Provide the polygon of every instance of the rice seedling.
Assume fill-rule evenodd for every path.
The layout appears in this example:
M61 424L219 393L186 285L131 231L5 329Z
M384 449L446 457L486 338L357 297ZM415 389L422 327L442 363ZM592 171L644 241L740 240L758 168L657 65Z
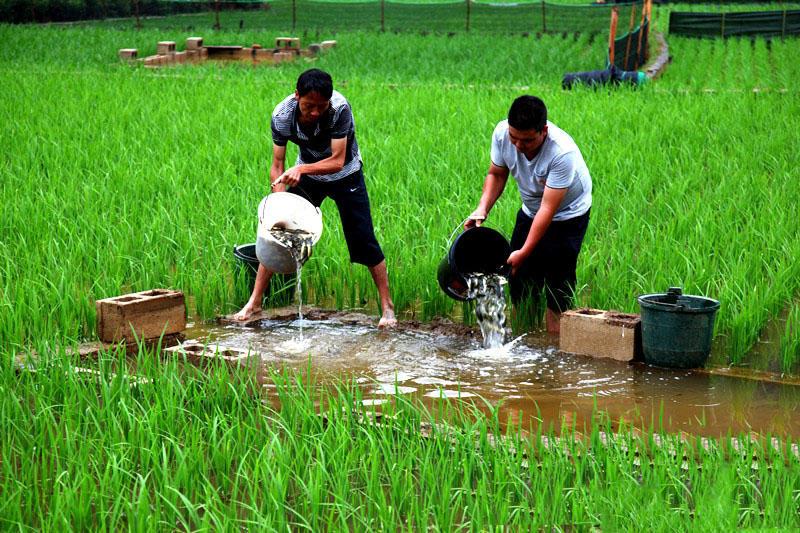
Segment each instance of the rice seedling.
M580 528L627 529L643 525L659 528L766 527L797 528L798 460L788 443L770 440L683 439L658 433L645 439L623 428L616 434L602 417L584 434L566 428L560 435L537 428L503 427L493 407L443 401L431 411L412 399L397 397L379 412L362 406L361 388L351 382L322 388L304 375L277 371L270 377L274 392L264 397L251 373L222 366L205 373L154 352L143 352L134 360L136 376L152 380L136 387L123 355L109 352L98 359L96 375L78 374L64 353L52 352L31 373L3 363L0 376L5 392L0 399L0 483L4 496L0 506L3 527L69 527L116 529L265 527L270 529L435 528Z
M363 33L338 34L339 46L313 64L329 70L354 107L378 235L388 259L395 303L421 318L462 313L436 286L434 272L447 247L446 238L475 204L487 164L489 134L513 97L525 91L541 95L548 103L553 121L573 134L586 157L596 183L592 220L579 264L580 301L596 307L636 311L636 295L675 286L722 300L715 333L725 335L733 348L716 363L743 362L761 327L798 292L798 241L791 217L800 193L791 178L799 152L791 120L799 109L790 89L797 73L793 60L797 42L707 42L676 38L672 43L675 60L659 83L639 91L560 91L562 72L598 68L604 60L605 43L587 38L497 36L490 40L462 33L452 37ZM243 65L208 65L153 71L117 64L117 48L136 45L146 55L163 39L181 41L192 34L184 29L109 30L102 27L41 27L0 25L0 80L11 90L0 106L1 186L3 237L0 241L0 334L5 348L18 350L39 338L71 342L94 335L94 299L157 285L184 289L201 319L236 310L248 288L235 281L231 246L254 240L255 207L265 192L269 153L268 117L274 104L287 94L306 63L256 69ZM306 267L309 302L332 303L338 307L368 307L376 300L367 271L350 267L335 210L324 205L325 238ZM511 186L488 220L491 226L509 234L518 201ZM203 35L210 44L270 42L274 35L245 30ZM721 66L747 53L747 64L774 65L730 76ZM754 86L776 89L752 93Z

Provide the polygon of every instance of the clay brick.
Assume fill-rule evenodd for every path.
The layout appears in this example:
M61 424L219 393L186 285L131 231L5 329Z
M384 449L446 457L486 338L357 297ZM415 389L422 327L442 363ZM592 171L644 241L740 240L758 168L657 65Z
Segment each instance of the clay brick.
M560 326L560 351L609 358L621 361L629 361L640 358L641 348L640 320L639 315L592 309L579 309L565 312L561 317Z
M176 43L173 41L162 41L157 43L157 54L162 55L173 53L176 51Z
M188 57L186 52L176 52L173 57L174 61L178 63L184 63L187 61L187 57Z
M337 44L337 40L325 40L320 43L320 45L324 51L325 50L335 47Z
M186 50L195 50L201 48L203 45L203 37L191 37L186 39Z
M155 55L153 56L149 56L145 58L144 57L144 62L145 66L150 67L155 67L160 65L160 57L162 56Z
M134 342L138 339L150 339L181 332L186 326L186 312L184 296L180 291L164 289L155 289L96 301L98 337L105 342L116 342L122 340Z
M138 50L134 48L132 49L120 49L118 52L118 57L122 60L135 60L138 55Z

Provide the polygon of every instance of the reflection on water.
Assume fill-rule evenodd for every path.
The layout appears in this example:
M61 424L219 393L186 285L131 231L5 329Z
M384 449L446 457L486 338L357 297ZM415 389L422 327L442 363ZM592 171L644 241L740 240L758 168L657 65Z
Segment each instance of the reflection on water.
M589 424L596 408L608 413L613 421L623 420L646 430L659 428L715 436L752 431L782 435L800 435L800 417L795 414L800 404L800 387L709 375L685 370L669 370L564 354L539 339L519 338L496 349L484 349L476 339L427 331L380 331L370 325L345 324L332 320L263 321L257 327L223 326L187 332L189 336L203 336L224 345L259 352L265 368L309 368L325 382L349 377L361 384L366 400L382 400L395 393L419 396L428 404L460 397L480 396L500 409L500 419L528 427L542 420L545 428L566 423L579 429ZM305 331L303 351L297 351L296 340L301 325Z

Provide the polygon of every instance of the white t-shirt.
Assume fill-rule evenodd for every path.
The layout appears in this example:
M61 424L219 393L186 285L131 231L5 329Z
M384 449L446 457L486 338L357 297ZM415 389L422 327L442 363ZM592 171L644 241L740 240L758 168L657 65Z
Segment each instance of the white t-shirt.
M508 131L508 120L499 122L492 135L491 158L494 165L507 168L517 182L523 203L522 209L528 216L533 217L540 207L545 186L558 189L569 189L553 219L557 221L567 220L585 214L592 205L592 182L587 166L574 140L564 131L548 121L548 134L538 154L531 161L510 142Z

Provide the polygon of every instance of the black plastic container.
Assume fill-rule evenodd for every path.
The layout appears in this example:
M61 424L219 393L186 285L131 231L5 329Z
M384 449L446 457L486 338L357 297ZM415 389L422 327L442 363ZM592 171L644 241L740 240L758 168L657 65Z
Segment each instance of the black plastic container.
M447 254L440 262L437 273L438 282L443 291L452 298L461 301L466 301L467 284L465 274L475 273L508 275L509 267L506 262L511 252L510 245L504 236L495 230L481 226L468 229L462 233L453 241Z
M680 288L672 287L666 293L642 295L638 297L641 310L641 331L643 356L646 363L658 366L677 368L694 368L704 366L710 353L716 313L721 304L716 300L700 296L683 295Z
M256 255L256 243L237 245L233 247L233 254L236 261L236 266L235 270L237 276L245 276L249 293L252 292L259 265L259 261ZM287 305L292 302L294 293L295 274L289 274L275 273L270 281L269 286L265 293L264 297L270 300L271 305Z

